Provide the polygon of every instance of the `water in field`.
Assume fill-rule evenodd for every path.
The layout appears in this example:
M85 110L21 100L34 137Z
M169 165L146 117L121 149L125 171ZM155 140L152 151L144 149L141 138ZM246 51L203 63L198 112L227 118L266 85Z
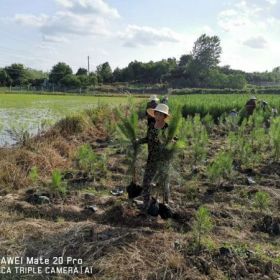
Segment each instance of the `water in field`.
M94 107L99 103L105 103L111 106L127 103L127 98L123 97L105 97L83 96L62 96L40 95L12 94L0 94L0 146L14 144L24 131L27 131L32 134L36 134L39 130L44 129L53 124L59 119L69 114L85 110L85 109Z

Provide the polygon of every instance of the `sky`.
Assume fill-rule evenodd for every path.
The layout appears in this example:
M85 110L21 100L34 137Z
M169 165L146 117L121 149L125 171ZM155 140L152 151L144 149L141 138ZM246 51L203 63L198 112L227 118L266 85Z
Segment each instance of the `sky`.
M217 35L221 41L222 52L220 65L229 65L234 69L240 69L246 71L269 71L280 65L280 0L177 0L24 0L0 0L0 68L15 63L21 63L28 67L49 72L54 64L64 62L70 65L75 72L80 67L87 68L87 56L90 56L90 68L93 72L97 65L108 61L113 69L117 67L124 67L130 62L136 60L144 62L155 61L172 57L179 59L181 55L190 53L196 39L204 33L210 36Z

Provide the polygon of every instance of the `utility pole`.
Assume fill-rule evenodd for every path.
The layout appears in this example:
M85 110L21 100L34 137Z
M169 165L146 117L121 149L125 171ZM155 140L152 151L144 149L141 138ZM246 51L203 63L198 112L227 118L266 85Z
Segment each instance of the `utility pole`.
M90 60L89 56L87 57L88 61L88 74L87 72L88 76L90 72L90 63L89 58Z

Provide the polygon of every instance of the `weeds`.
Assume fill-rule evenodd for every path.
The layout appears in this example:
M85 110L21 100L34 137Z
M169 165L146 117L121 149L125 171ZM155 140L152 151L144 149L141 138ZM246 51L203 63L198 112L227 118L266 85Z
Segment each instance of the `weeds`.
M86 123L84 117L81 115L74 115L72 116L68 116L63 119L62 119L56 123L55 127L60 131L60 133L68 135L76 134L82 132L86 125Z
M10 138L18 144L20 145L27 146L29 143L31 139L30 128L25 124L21 124L23 125L12 125L9 130L8 128L6 131L9 135Z

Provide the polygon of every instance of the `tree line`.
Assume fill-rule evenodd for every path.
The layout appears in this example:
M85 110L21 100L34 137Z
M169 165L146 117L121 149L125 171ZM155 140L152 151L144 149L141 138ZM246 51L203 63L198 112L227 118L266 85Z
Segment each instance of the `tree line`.
M97 66L95 71L88 73L86 68L79 68L75 74L70 66L63 62L60 62L54 65L49 73L28 68L21 64L14 64L0 69L0 86L17 86L26 85L38 87L47 86L74 88L94 86L102 84L128 83L138 85L144 85L163 84L173 88L197 87L202 88L227 88L240 89L244 88L247 83L252 84L260 84L264 82L271 82L275 83L280 82L280 67L276 67L270 72L257 72L249 73L239 70L230 69L230 66L219 66L220 58L222 51L220 40L218 36L208 36L203 33L194 43L193 49L190 53L182 55L179 60L172 58L163 59L157 62L152 61L145 63L137 61L133 61L123 68L118 67L113 71L109 63L106 62Z

